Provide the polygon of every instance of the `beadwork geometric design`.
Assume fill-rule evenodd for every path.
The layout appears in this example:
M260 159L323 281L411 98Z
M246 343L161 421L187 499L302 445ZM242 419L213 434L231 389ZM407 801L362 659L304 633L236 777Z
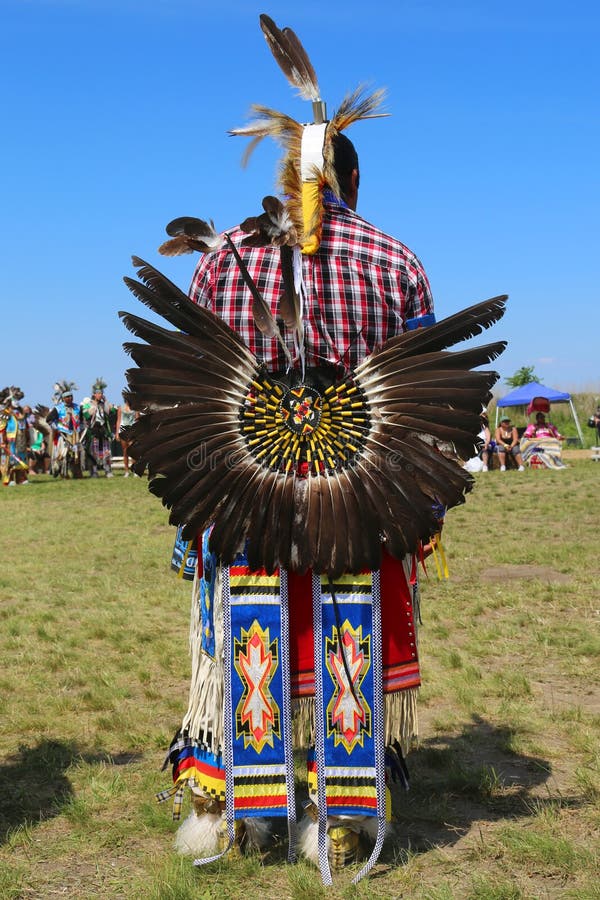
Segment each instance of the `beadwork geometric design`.
M326 636L326 666L334 686L334 692L326 711L327 737L334 737L334 746L342 744L350 755L357 743L362 746L365 735L371 737L371 710L367 701L361 690L361 685L371 665L371 635L363 635L362 624L355 630L346 619L340 632L334 627L331 638Z
M311 469L316 473L348 467L360 453L370 427L370 414L367 400L355 382L349 378L338 384L331 384L321 392L309 385L301 384L289 388L266 376L253 381L241 409L242 432L252 455L272 470L283 471L306 464L306 475Z
M243 693L236 710L236 738L243 738L245 747L251 746L260 754L265 745L273 746L274 737L281 737L279 707L272 695L269 686L279 664L278 640L270 640L268 628L263 630L256 619L249 630L241 629L240 639L234 637L234 666L244 687Z

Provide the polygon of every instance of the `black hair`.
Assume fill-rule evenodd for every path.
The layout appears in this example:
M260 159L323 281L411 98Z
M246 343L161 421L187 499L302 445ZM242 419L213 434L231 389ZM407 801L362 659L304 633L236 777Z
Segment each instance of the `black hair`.
M338 180L343 200L352 192L352 187L351 178L353 170L359 171L359 162L356 150L352 142L343 133L338 133L332 138L333 154L333 164Z

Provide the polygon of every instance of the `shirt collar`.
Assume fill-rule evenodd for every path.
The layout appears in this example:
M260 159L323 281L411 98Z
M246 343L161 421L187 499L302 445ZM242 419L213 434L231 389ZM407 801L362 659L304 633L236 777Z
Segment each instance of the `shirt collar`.
M325 188L323 191L323 198L324 202L328 204L341 206L343 208L349 209L348 204L341 198L335 195L335 193L329 188Z

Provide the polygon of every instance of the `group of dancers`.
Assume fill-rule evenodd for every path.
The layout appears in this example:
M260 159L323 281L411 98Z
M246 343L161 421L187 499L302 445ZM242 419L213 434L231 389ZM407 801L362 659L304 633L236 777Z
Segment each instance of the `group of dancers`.
M78 404L73 397L76 386L72 382L62 381L55 384L51 408L38 404L35 408L23 403L24 393L18 386L5 387L0 396L0 443L2 482L6 487L28 485L30 475L50 474L58 478L81 478L86 471L90 477L98 477L101 471L108 478L112 477L112 447L116 434L121 442L126 477L130 474L128 447L124 429L135 421L136 415L126 403L116 407L105 398L106 383L99 377L92 386L91 395Z

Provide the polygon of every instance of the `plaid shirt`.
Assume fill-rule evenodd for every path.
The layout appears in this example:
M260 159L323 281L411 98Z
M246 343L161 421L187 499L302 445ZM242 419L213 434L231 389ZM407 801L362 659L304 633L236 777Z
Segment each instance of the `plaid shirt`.
M327 363L353 368L388 339L414 325L408 321L432 314L433 302L427 277L419 260L401 243L377 229L334 198L326 198L321 244L315 256L302 256L305 297L304 315L306 362L307 366L321 366ZM251 295L244 283L233 254L226 248L203 257L196 269L190 289L190 299L208 308L226 321L246 343L253 354L272 371L286 369L285 357L276 340L264 336L256 327L253 320ZM270 247L240 249L250 274L276 317L282 289L278 249ZM294 353L293 336L280 321L283 334L290 351ZM238 247L245 235L237 228L229 233Z

